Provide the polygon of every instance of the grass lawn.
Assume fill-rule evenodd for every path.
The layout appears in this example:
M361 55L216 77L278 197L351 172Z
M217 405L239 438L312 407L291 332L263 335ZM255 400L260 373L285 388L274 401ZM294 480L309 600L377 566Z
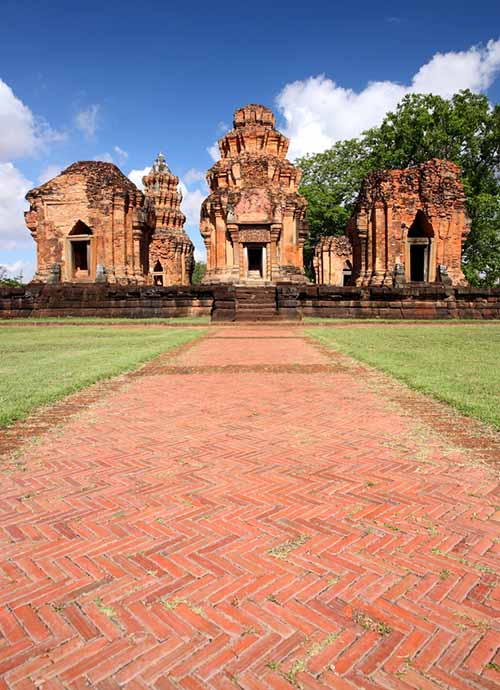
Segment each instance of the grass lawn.
M431 326L419 325L395 327L374 325L366 328L324 328L316 327L307 331L309 336L330 347L392 375L411 387L452 405L463 413L477 418L500 429L500 324L488 325L441 325Z
M185 328L173 329L109 328L98 326L79 327L68 325L56 328L50 326L5 328L0 328L0 427L27 416L35 407L52 402L102 379L109 378L135 368L165 351L198 337L205 331Z

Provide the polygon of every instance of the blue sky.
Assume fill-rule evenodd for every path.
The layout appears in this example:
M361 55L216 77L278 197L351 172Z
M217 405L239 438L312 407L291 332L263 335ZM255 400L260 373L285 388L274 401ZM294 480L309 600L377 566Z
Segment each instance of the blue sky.
M200 203L206 192L203 175L213 162L213 144L230 124L234 109L252 101L273 106L281 129L292 137L291 156L327 148L337 139L355 135L378 121L409 90L431 91L447 97L462 87L485 92L493 103L500 100L500 3L421 2L415 5L398 2L283 2L263 3L215 2L210 3L98 2L17 2L3 0L1 14L0 49L0 264L31 273L34 263L34 245L22 219L23 193L76 160L99 158L116 162L125 173L144 170L161 148L171 168L183 181L189 233L200 252L204 249L196 226Z

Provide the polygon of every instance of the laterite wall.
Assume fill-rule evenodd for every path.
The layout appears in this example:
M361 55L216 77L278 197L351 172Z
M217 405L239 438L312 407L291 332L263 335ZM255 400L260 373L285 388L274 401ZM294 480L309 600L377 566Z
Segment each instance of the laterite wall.
M304 316L336 318L427 319L500 319L500 289L454 288L439 285L422 287L388 288L375 287L369 288L322 286L301 286L286 284L263 288L238 288L234 286L198 286L180 287L138 286L115 286L104 284L63 284L53 285L31 284L18 288L0 287L0 318L43 316L63 317L68 316L119 317L144 318L212 315L212 321L267 320L299 320Z
M192 316L210 315L213 300L211 288L197 286L181 287L123 286L95 284L79 285L62 283L54 285L30 284L21 288L0 288L0 318L8 318L28 316L49 316L56 317L79 316L104 317L129 317L136 318Z

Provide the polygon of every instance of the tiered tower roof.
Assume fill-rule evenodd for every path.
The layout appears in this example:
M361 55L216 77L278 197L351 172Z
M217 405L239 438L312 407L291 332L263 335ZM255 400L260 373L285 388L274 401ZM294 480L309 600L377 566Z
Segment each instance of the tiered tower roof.
M250 104L235 111L232 130L225 134L218 142L221 158L208 172L207 181L212 192L226 188L239 188L253 186L261 186L279 188L289 192L296 192L300 181L301 171L293 166L286 158L290 140L275 128L275 117L272 111L264 105Z
M178 233L184 233L185 216L180 209L180 205L182 201L182 195L178 188L179 178L172 174L166 162L164 154L160 152L153 163L151 170L148 175L143 177L144 191L147 197L151 199L156 211L156 231L161 230Z

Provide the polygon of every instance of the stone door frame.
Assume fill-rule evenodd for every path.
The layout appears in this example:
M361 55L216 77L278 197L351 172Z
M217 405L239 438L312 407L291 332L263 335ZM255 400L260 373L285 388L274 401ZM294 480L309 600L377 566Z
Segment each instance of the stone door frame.
M83 234L81 235L71 235L66 237L65 248L66 259L64 269L65 278L67 282L94 282L96 275L97 260L95 248L96 248L95 235ZM73 243L77 242L88 242L88 275L84 278L77 278L75 275L74 256Z

